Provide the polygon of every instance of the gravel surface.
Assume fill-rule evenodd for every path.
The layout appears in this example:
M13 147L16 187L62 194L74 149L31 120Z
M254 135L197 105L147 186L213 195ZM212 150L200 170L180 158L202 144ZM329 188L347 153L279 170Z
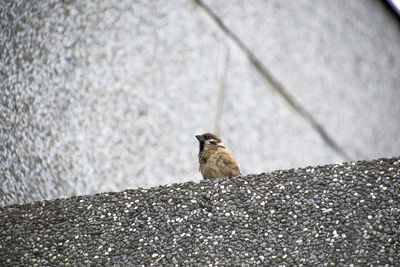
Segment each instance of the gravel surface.
M385 265L394 266L400 264L400 200L400 158L388 158L369 161L353 162L335 165L318 166L236 177L232 179L224 178L205 181L183 183L146 189L127 190L119 193L106 193L18 205L7 206L0 209L0 266L33 265L134 265L209 265L213 266L224 265L308 265L334 266L339 265Z

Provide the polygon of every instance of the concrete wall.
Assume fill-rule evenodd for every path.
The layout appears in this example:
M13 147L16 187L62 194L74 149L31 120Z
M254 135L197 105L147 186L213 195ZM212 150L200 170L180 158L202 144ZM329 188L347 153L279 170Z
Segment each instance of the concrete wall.
M400 37L399 22L377 1L292 1L284 4L280 1L254 1L250 3L223 1L104 1L14 1L0 4L0 100L0 203L4 205L72 195L125 189L201 179L197 161L198 144L193 135L208 131L217 132L238 159L244 174L318 164L339 162L349 159L367 159L400 154L400 104ZM244 49L248 49L267 71L268 77L249 58Z

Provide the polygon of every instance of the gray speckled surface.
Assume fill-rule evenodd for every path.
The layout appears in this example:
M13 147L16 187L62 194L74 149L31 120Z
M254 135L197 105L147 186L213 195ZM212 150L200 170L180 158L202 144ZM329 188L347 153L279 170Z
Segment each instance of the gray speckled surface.
M365 0L348 1L344 0L334 1L303 0L291 2L256 0L244 6L240 0L232 1L214 1L204 0L228 28L253 52L290 94L297 101L322 125L333 138L352 158L365 159L400 155L400 139L396 138L400 130L400 47L400 22L384 6L381 1Z
M194 6L185 0L167 4L161 1L141 2L121 1L115 4L108 1L63 3L55 1L29 4L8 3L2 11L2 29L1 40L6 49L2 51L2 74L5 78L2 82L1 138L2 158L0 162L1 178L0 196L2 204L28 202L34 200L144 186L145 187L191 179L200 179L197 163L197 142L194 135L212 127L212 122L207 120L213 113L213 95L216 91L214 69L208 66L214 66L218 52L214 48L224 42L221 36L210 29L195 13Z
M231 55L225 86L225 99L220 127L222 133L233 133L228 135L224 142L233 148L242 169L243 173L256 173L280 168L281 169L302 165L342 162L343 158L328 146L320 137L317 132L280 97L270 86L266 85L263 80L243 57L235 57ZM252 151L260 151L264 152L254 154ZM288 159L282 162L283 157Z
M235 153L245 174L278 169L340 162L346 160L328 146L311 125L294 110L263 80L237 47L193 1L117 1L99 0L88 2L47 0L43 1L2 1L0 5L0 205L108 191L119 191L127 188L148 187L176 182L199 181L196 134L217 129L225 144ZM305 107L354 160L398 155L400 151L398 134L400 130L399 89L399 25L375 1L319 2L296 1L283 6L277 1L226 4L221 1L210 4L212 9L236 33L283 84L293 97Z
M271 173L209 180L198 183L189 182L145 189L129 190L117 193L107 193L4 207L0 208L0 262L1 266L34 265L129 265L135 266L146 265L210 265L215 266L238 265L333 266L341 265L350 266L380 265L397 266L400 262L400 157L367 161L276 171Z

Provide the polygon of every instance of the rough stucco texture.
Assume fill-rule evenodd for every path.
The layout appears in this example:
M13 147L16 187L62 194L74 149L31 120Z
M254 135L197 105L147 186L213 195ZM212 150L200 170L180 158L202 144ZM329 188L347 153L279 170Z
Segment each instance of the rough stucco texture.
M297 101L311 113L341 147L353 158L369 159L379 157L400 155L400 140L398 136L400 124L400 62L400 30L398 18L390 15L380 1L368 0L348 1L344 0L323 2L316 0L301 0L290 3L277 0L271 1L257 0L244 6L240 0L232 1L218 1L204 0L216 14L250 49L282 84ZM258 34L248 29L257 29ZM380 140L393 140L388 143Z
M30 266L91 265L101 266L120 265L139 266L143 265L214 266L242 265L325 266L397 266L400 262L400 157L370 161L311 167L241 177L213 179L196 183L190 182L146 189L129 190L118 193L107 193L4 207L0 208L0 266L26 265Z
M345 159L324 142L312 126L290 107L256 71L237 47L193 1L98 1L4 1L0 3L0 205L99 192L110 191L187 181L199 181L201 177L198 171L196 134L216 130L238 159L244 174L303 166L341 162ZM399 27L387 11L373 1L356 0L346 4L347 8L334 3L298 1L281 6L279 1L227 4L212 2L211 7L260 59L298 102L302 104L353 159L368 159L399 154L400 108L399 104L400 42Z

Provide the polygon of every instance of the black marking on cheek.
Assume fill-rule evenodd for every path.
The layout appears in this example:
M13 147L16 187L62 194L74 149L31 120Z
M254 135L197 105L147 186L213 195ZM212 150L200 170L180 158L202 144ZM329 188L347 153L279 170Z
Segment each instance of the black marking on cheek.
M199 146L200 149L200 152L202 152L204 148L204 142L200 141L199 144L200 148Z

